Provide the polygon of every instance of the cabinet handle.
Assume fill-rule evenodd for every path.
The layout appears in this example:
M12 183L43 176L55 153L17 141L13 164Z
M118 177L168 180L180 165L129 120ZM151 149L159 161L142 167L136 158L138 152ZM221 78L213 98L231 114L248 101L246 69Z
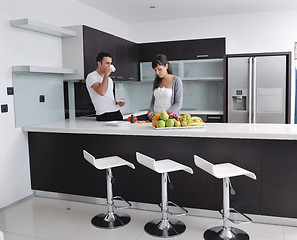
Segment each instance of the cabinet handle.
M127 79L131 80L134 80L134 77L130 77Z
M219 116L209 116L206 118L216 120L221 119L221 117Z
M114 79L116 77L114 76L110 76L110 78Z
M210 56L207 54L203 55L196 55L196 58L208 58Z
M123 79L123 77L122 76L118 76L115 78L119 79Z

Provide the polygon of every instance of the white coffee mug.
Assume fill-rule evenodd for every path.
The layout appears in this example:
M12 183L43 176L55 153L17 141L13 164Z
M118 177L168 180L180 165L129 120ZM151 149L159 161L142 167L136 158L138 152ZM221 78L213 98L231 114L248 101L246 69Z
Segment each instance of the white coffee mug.
M113 73L114 72L116 71L116 67L115 69L114 65L111 64L110 67Z

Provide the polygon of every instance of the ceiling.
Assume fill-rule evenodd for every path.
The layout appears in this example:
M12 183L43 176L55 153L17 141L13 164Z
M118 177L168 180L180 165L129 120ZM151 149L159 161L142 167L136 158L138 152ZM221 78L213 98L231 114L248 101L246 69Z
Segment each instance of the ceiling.
M131 23L177 19L199 17L234 14L241 13L247 13L268 11L287 10L297 9L297 0L77 0L103 12L126 23ZM149 8L152 6L156 8Z

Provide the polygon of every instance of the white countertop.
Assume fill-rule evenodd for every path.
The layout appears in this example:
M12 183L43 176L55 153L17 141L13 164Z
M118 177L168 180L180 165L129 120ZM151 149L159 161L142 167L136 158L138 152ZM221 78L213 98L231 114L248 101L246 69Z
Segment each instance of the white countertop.
M119 126L108 126L106 122L98 122L93 119L95 118L81 117L80 118L63 120L59 121L33 125L23 127L23 131L28 132L64 133L91 134L131 135L148 136L164 136L187 137L199 137L222 138L232 138L255 139L268 139L291 140L297 140L297 124L251 124L229 123L206 123L204 127L192 129L179 129L157 130L149 123L126 123Z

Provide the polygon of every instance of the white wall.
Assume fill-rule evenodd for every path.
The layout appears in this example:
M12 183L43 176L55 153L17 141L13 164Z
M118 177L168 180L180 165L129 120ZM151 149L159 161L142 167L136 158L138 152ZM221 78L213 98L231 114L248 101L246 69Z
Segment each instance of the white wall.
M53 0L49 1L31 0L15 0L5 1L1 0L0 17L0 63L1 67L0 72L0 104L8 104L9 113L0 113L0 201L0 209L10 204L31 194L28 148L27 135L23 133L21 128L15 128L15 120L13 96L7 96L6 91L7 87L13 86L11 67L13 65L32 65L54 67L62 67L62 59L61 38L16 28L10 26L9 21L13 19L29 18L38 21L58 26L62 26L79 25L84 24L124 38L128 38L128 29L127 25L105 14L95 10L75 0Z
M164 41L207 38L222 37L226 37L226 53L230 54L237 53L277 52L288 51L292 51L292 72L291 76L292 82L292 121L293 123L295 95L295 75L294 52L294 43L297 42L297 32L296 28L297 20L297 10L285 11L266 12L247 14L241 14L218 16L210 17L192 18L180 20L174 20L158 22L129 24L129 35L132 40L138 43Z

